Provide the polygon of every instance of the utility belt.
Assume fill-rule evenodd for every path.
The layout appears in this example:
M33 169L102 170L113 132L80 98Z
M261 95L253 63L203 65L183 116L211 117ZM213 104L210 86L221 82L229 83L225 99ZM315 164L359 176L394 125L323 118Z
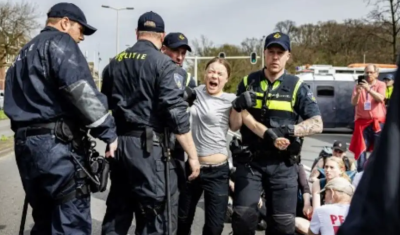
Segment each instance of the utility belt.
M73 149L77 150L79 152L83 150L84 155L84 159L83 163L77 158L81 158L76 155L75 151L70 152L75 163L81 167L76 171L76 175L63 185L60 191L64 191L63 189L70 187L80 180L84 183L76 188L76 190L64 195L60 195L55 199L59 203L63 203L77 197L84 197L90 195L90 192L102 192L106 190L110 166L108 161L95 150L96 142L91 140L87 135L87 130L81 128L73 122L69 120L60 119L56 121L45 123L20 123L12 125L18 129L24 128L24 133L26 137L40 135L50 134L54 135L57 139L66 144L71 144Z
M288 150L281 151L277 149L269 150L264 149L257 146L248 146L242 145L238 142L231 144L230 148L232 155L233 160L233 164L236 166L237 163L242 164L247 164L253 161L256 161L264 159L275 159L282 160L286 161L289 165L298 164L301 160L300 154L301 148L301 143L290 143L294 145L291 150L289 145Z
M147 153L151 154L152 152L153 146L161 146L164 138L164 134L158 133L153 130L154 129L150 127L146 127L144 128L140 128L131 130L123 131L118 131L117 129L117 134L120 136L131 136L141 138L142 142L142 149L146 149Z
M72 143L72 147L75 149L80 149L84 144L84 139L87 135L87 131L81 128L73 122L69 120L60 119L55 121L44 123L38 123L32 122L12 124L17 129L25 128L25 136L29 137L30 136L50 134L54 134L57 139L65 143Z

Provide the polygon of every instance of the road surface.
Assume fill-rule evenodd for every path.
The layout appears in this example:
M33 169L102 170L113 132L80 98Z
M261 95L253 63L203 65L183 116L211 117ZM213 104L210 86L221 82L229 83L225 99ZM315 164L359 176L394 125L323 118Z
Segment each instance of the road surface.
M16 165L14 156L10 153L8 156L0 157L0 234L5 235L13 235L18 234L19 225L21 217L22 209L24 198L24 194ZM330 145L336 140L340 140L347 143L350 143L350 135L338 134L330 134L328 135L323 134L305 139L302 155L302 162L310 167L314 159L318 154L322 147ZM100 234L101 228L101 223L106 209L105 202L108 192L94 194L92 197L92 206L93 234ZM197 235L201 234L203 223L204 225L204 203L202 198L198 205L194 223L192 227L192 234ZM25 230L25 235L28 235L33 224L33 221L30 215L32 210L29 207ZM223 235L227 235L231 230L230 224L225 224ZM99 143L97 147L99 151L103 152L105 148L104 144ZM130 229L129 234L134 235L134 224ZM0 122L0 135L3 134ZM257 232L257 234L265 234L262 232Z

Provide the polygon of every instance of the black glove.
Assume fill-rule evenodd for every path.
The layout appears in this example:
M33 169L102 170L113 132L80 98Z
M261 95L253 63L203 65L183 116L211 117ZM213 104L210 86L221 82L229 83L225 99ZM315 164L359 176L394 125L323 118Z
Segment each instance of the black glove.
M256 99L257 97L255 93L251 91L246 91L236 98L232 103L232 107L238 112L240 112L245 109L248 109L256 105Z
M265 131L263 136L265 141L269 142L270 141L274 142L277 138L287 138L294 135L294 126L292 125L290 126L283 126L276 128L269 128L269 129Z
M192 106L194 101L195 101L196 97L197 99L196 93L193 89L188 86L185 87L184 96L184 100L189 103L189 106Z

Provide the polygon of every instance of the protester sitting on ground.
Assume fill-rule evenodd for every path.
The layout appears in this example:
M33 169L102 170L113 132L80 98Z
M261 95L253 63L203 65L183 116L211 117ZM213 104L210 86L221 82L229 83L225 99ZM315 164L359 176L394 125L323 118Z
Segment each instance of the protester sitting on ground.
M312 202L313 210L316 211L314 210L322 205L324 201L324 194L320 195L321 188L322 188L333 179L339 177L345 178L347 180L351 183L351 180L347 174L346 175L345 166L343 160L340 158L334 157L330 157L326 159L325 168L324 166L325 174L325 178L323 179L319 179L315 181L314 182L312 186Z
M332 150L332 156L334 157L341 158L343 161L345 165L346 171L356 171L356 166L355 161L346 156L347 147L346 144L340 141L336 141L333 143ZM312 169L309 180L312 184L316 179L321 178L321 169L323 169L325 164L326 159L327 158L321 157Z
M350 205L351 200L355 190L354 186L346 179L342 177L336 177L328 182L324 188L320 193L325 193L325 198L326 204L320 207L315 209L310 221L300 218L302 227L298 228L297 232L307 235L335 235L338 230L340 226L344 221L347 215Z

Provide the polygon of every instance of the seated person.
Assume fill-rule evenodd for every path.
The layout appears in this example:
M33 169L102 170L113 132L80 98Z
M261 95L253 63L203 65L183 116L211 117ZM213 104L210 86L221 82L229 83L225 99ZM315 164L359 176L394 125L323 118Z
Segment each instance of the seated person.
M320 204L324 204L324 194L320 194L321 189L330 181L335 178L340 177L344 178L350 182L351 184L351 180L347 174L346 175L345 166L343 160L340 158L334 157L330 157L326 159L325 168L324 166L325 174L326 178L322 179L318 179L313 183L312 188L312 202L313 210L316 211L314 210L322 205Z
M342 177L338 177L329 181L321 192L325 193L326 204L316 209L315 209L310 222L306 220L304 220L303 226L299 232L306 235L335 235L341 225L344 222L349 210L351 200L354 193L355 189L348 180Z
M345 143L343 143L340 141L335 141L332 147L332 156L334 157L341 158L343 161L345 165L346 171L356 171L356 166L355 161L354 161L346 156L347 147ZM326 159L327 158L321 157L315 165L312 170L310 176L310 182L313 183L316 179L321 178L323 178L323 175L322 175Z

